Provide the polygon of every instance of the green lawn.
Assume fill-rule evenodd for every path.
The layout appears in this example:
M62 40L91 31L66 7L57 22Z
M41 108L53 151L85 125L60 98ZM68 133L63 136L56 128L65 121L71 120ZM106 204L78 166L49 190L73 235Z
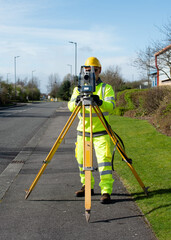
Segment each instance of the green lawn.
M127 156L133 160L133 166L142 180L146 187L149 186L149 196L145 197L141 188L131 171L125 162L121 161L120 155L116 152L114 166L116 171L119 175L130 193L131 193L137 204L141 209L145 216L151 224L152 228L159 240L171 240L171 166L171 137L166 136L161 134L151 125L147 121L123 117L111 116L110 121L112 128L122 139L125 145Z

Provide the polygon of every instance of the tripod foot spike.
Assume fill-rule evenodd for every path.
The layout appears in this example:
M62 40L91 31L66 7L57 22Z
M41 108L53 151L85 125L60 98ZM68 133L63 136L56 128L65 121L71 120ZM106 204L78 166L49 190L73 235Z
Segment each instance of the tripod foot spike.
M85 215L87 223L89 223L90 219L90 210L85 210Z
M143 189L146 196L148 196L149 193L148 192L149 187L146 187Z
M32 191L26 190L25 189L26 195L25 196L25 200L28 198L31 192Z

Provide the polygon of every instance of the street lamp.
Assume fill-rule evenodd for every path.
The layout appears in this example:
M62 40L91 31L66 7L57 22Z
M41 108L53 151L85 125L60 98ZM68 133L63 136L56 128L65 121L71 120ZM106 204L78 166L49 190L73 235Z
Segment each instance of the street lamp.
M36 70L32 70L32 102L33 100L33 72L37 71Z
M75 44L75 78L77 75L77 43L75 42L69 41L69 43Z
M14 59L14 68L15 82L15 100L16 98L16 59L20 57L21 56L15 56Z

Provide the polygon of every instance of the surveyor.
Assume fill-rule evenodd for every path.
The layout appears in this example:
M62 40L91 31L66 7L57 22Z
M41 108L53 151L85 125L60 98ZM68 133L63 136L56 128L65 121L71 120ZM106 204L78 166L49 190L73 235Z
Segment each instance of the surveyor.
M110 196L112 192L114 180L112 176L112 171L111 160L112 156L110 146L110 138L100 120L94 111L92 111L92 115L93 123L92 127L93 133L93 145L95 150L98 166L100 177L100 181L99 185L101 189L101 196L100 200L102 204L108 204L111 200ZM85 62L84 66L86 71L90 71L92 66L94 67L96 84L96 90L93 94L93 99L99 107L108 122L109 122L109 115L113 110L115 106L115 97L114 92L111 86L102 82L99 76L101 72L102 68L99 60L95 57L89 57ZM77 128L77 139L75 153L77 160L80 172L80 176L82 185L82 188L75 193L77 197L81 197L85 196L85 173L83 170L83 122L82 115L80 112L78 115L80 121ZM78 87L74 87L73 93L69 102L68 103L68 107L70 111L73 111L81 99L80 94ZM85 108L85 141L90 141L90 126L89 109ZM92 173L91 178L91 195L94 195L94 187L95 181Z

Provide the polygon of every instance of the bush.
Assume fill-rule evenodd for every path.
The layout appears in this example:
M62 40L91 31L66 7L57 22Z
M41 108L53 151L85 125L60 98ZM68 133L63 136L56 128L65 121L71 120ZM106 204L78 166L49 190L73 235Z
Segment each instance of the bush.
M171 91L171 89L168 87L158 87L156 88L140 90L136 89L126 90L123 91L118 93L117 96L116 106L119 107L125 108L125 112L128 111L132 110L136 110L139 116L140 115L148 115L154 113L159 107L165 96L167 96Z
M143 94L144 90L132 89L130 90L125 90L121 92L118 93L117 96L116 106L120 108L122 108L121 113L132 110L136 109L141 106L142 106L143 102Z
M125 93L125 98L124 96L126 103L127 101L127 108L128 110L132 110L135 109L135 106L133 102L132 97L134 92L138 91L140 90L134 89L130 89L132 90L127 90Z
M119 116L123 116L124 114L127 110L123 107L116 107L113 112L113 114Z
M116 96L116 106L126 107L124 106L126 106L126 102L124 97L126 90L120 92L118 92Z
M165 96L167 96L169 92L170 91L168 87L156 87L158 88L153 88L148 90L145 95L144 98L143 108L146 110L146 114L150 114L155 112L159 107Z
M14 91L12 85L13 84L7 84L6 82L2 81L0 84L0 104L3 105L10 103L12 97L14 93Z
M40 91L35 84L32 87L32 83L29 82L27 85L25 82L19 81L18 82L16 85L16 95L15 92L15 85L13 84L9 84L4 81L3 81L1 82L0 83L0 104L3 105L12 103L12 101L26 102L29 100L40 100Z
M121 116L136 117L144 117L148 118L151 123L157 128L164 133L170 136L171 132L171 87L169 86L161 86L163 87L158 87L150 89L138 90L136 89L132 90L126 90L118 93L117 95L116 108L113 113L115 115Z

